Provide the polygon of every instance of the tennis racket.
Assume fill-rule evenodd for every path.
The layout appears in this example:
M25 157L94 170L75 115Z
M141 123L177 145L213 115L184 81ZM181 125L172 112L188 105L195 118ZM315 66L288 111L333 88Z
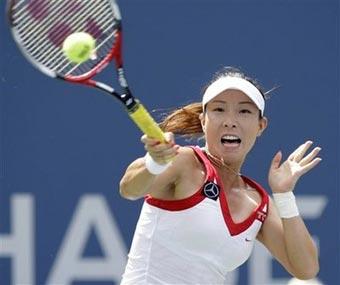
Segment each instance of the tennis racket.
M125 107L130 117L147 136L165 141L163 132L141 103L131 93L124 74L122 55L122 34L121 15L116 1L112 0L7 0L7 12L12 34L21 51L31 64L50 77L97 88L118 99ZM95 57L78 64L70 61L65 55L62 49L63 42L69 35L76 32L85 32L90 34L96 41ZM99 73L112 61L114 61L121 92L117 92L114 88L102 82L92 79Z

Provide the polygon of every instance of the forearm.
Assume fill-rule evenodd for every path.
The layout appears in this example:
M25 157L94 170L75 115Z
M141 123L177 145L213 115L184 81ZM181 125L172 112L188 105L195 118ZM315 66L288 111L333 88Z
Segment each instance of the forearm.
M322 160L317 156L321 148L319 147L314 148L310 153L306 154L313 141L307 141L290 154L288 158L281 164L282 154L280 150L273 158L269 172L268 181L273 193L273 196L276 209L271 208L267 225L261 238L266 245L275 255L278 260L284 265L286 269L296 277L300 279L312 279L319 271L318 255L317 250L305 225L299 214L295 199L293 192L294 188L300 177L315 167Z
M309 279L313 278L317 274L319 270L318 255L316 247L303 221L300 216L295 217L286 219L284 217L282 220L284 232L284 237L286 250L290 265L294 275L300 279Z
M138 159L131 164L130 164L120 182L120 193L123 198L134 200L140 198L148 194L150 188L154 181L156 176L152 174L146 169L145 164L145 157Z

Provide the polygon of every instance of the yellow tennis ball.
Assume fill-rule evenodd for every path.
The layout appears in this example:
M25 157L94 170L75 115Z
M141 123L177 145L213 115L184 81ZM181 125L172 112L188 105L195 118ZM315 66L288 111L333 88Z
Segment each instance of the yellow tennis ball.
M75 63L80 63L84 62L89 59L94 52L95 46L95 40L89 33L83 32L77 32L71 34L64 40L63 44L62 49L66 57L71 61Z

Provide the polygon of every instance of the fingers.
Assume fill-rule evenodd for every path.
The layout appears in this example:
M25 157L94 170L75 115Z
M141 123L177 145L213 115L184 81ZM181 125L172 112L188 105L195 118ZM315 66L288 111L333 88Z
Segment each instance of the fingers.
M319 147L315 147L309 154L302 159L301 158L300 165L303 166L304 166L311 162L319 153L321 150L321 148Z
M309 140L310 141L307 141L303 144L298 147L288 158L288 160L299 162L305 154L308 149L309 149L313 142Z
M300 171L300 176L306 173L312 169L317 165L319 164L319 163L322 159L318 157L312 160L312 161L308 163L303 167L302 168Z
M317 156L321 150L321 148L319 147L315 147L310 153L305 156L306 153L308 149L309 149L313 142L311 141L307 141L307 142L297 148L297 150L292 153L289 159L294 162L299 164L300 168L298 172L298 176L300 176L306 173L316 166L322 160L319 156L318 158Z
M278 152L277 152L272 161L271 165L271 169L275 169L279 168L280 163L282 158L282 152L280 151Z
M141 142L144 142L142 143L150 145L155 144L160 144L161 142L160 140L153 138L151 138L144 134L141 138ZM174 134L170 132L166 132L165 134L164 132L165 142L163 143L174 143Z
M294 161L300 164L300 166L303 166L309 163L310 162L317 156L321 149L320 147L315 147L309 154L305 156L306 153L313 143L312 141L306 141L306 142L298 147L288 158L288 160L293 161Z
M154 160L156 162L160 164L164 164L170 161L173 157L177 155L179 147L179 146L175 144L174 137L173 133L165 133L165 142L162 142L156 139L152 138L150 138L145 135L142 136L141 141L145 145L145 149L150 155Z

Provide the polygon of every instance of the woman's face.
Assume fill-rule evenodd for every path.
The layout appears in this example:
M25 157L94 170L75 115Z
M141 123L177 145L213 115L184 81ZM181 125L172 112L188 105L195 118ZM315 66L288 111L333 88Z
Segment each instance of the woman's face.
M224 161L228 163L242 163L246 156L253 146L257 137L263 132L267 125L267 118L259 118L259 110L250 98L242 92L238 90L232 90L230 89L222 92L208 103L205 109L205 113L201 115L201 123L205 134L206 146L211 154L219 157L223 157Z

